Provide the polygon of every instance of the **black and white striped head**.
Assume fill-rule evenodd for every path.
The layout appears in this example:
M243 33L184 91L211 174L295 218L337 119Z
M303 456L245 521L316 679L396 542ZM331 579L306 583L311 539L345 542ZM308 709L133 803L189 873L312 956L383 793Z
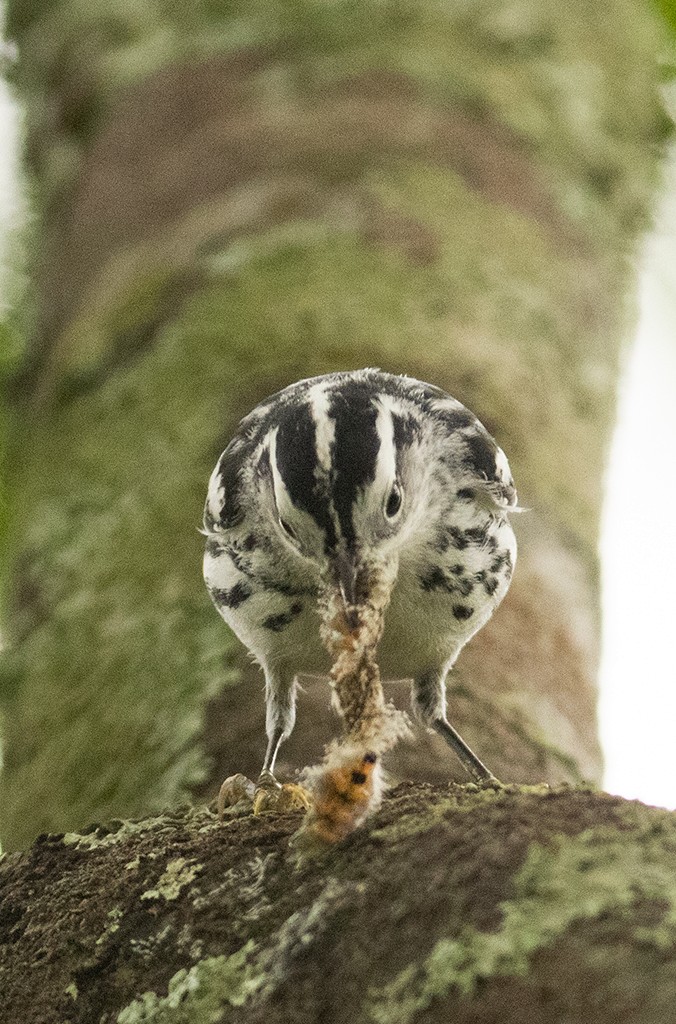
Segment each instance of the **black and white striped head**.
M321 560L347 553L350 557L370 555L391 543L404 524L411 504L407 494L408 461L417 438L411 423L403 445L404 428L389 396L380 393L367 381L351 378L340 383L324 378L306 390L303 401L281 408L278 420L269 433L269 464L275 513L280 535L303 555Z
M237 525L247 516L246 501L254 499L244 480L252 481L270 528L285 548L317 563L321 571L355 578L359 566L395 559L414 533L457 500L472 499L492 510L507 509L515 503L514 487L504 454L470 411L439 389L409 378L365 370L305 380L268 399L243 421L239 434L224 453L212 477L205 519L218 526Z

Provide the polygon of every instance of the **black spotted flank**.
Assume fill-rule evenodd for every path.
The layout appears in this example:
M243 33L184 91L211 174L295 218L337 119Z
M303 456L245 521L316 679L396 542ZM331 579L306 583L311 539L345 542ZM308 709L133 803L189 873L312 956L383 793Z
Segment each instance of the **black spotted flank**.
M465 572L465 567L462 563L457 563L449 567L451 568L448 570L455 575L461 575Z
M210 587L209 591L213 601L219 607L231 608L234 609L238 607L251 597L253 592L249 586L243 582L239 582L229 589Z
M302 602L294 602L287 612L269 616L263 620L262 627L275 632L282 632L304 608Z
M513 568L512 558L509 550L504 550L494 559L490 566L490 571L496 573L497 573L505 569L507 574L511 575Z
M430 567L423 576L419 577L420 584L423 590L427 592L440 589L447 589L449 583L441 567L435 565Z
M492 596L495 592L499 584L499 582L497 578L493 576L489 577L486 570L480 570L474 574L474 581L483 585L483 587L488 595Z
M419 579L421 588L427 592L441 590L451 594L458 594L464 597L469 596L474 587L474 581L468 578L448 578L440 566L434 565L429 568Z
M445 554L451 542L451 538L447 528L445 527L438 530L433 545L434 551L440 554Z
M251 563L251 559L247 558L240 550L233 546L228 547L228 554L236 569L244 575L253 579L254 573Z
M465 531L453 526L448 528L448 532L451 538L451 542L453 547L459 550L463 550L467 548L470 542L465 533Z
M488 531L487 525L483 525L478 527L467 528L464 532L465 536L470 542L481 546L485 545L487 541Z
M490 543L492 538L489 534L487 524L477 527L471 527L464 530L454 526L446 526L438 532L434 546L436 551L443 553L451 546L458 550L465 550L471 545L482 547L489 546L493 550Z
M474 613L474 609L462 604L457 604L453 606L453 614L455 618L461 621L469 619Z

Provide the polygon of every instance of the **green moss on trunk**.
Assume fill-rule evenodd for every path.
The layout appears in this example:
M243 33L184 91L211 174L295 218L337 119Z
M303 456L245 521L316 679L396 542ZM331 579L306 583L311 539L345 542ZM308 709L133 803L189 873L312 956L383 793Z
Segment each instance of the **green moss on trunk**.
M665 121L657 100L657 33L649 15L630 0L614 3L611 17L587 3L464 4L261 2L246 6L134 4L10 2L8 25L22 52L15 77L27 105L27 165L36 185L40 229L33 264L38 313L15 402L9 464L12 518L1 690L4 725L3 834L10 847L27 843L39 830L72 829L93 817L150 812L212 782L204 737L204 709L220 688L240 673L241 657L202 593L198 528L206 479L236 420L264 395L302 376L370 364L431 379L474 408L508 451L525 504L536 509L520 536L522 557L508 602L461 663L458 682L494 705L494 716L468 701L471 733L488 745L491 723L521 708L525 733L559 752L524 762L512 729L499 732L494 755L508 777L526 781L600 774L594 714L597 530L603 462L613 415L615 382L632 278L631 254L648 213ZM227 742L236 756L240 723L250 720L255 687L229 725Z

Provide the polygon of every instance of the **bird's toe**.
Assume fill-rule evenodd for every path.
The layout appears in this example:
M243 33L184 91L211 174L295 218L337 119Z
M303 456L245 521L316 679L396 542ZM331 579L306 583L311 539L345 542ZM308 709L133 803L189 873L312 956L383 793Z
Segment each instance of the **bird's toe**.
M271 812L286 813L293 811L308 811L311 806L311 798L309 792L299 785L292 783L278 784L275 779L272 785L268 779L257 785L253 799L253 811L254 815Z
M251 803L254 799L256 788L253 782L240 772L225 779L220 788L217 800L217 807L219 818L223 815L225 808L229 807L241 802L247 802Z
M280 799L280 810L302 810L306 811L310 809L312 805L312 799L308 790L298 784L292 783L287 783L282 785L282 793Z

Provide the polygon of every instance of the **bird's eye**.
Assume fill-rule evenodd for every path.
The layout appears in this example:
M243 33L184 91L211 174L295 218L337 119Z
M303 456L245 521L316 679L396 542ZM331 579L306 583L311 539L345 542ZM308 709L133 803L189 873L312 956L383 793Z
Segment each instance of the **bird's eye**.
M386 517L391 519L395 517L401 508L402 500L402 491L398 484L395 483L388 497L385 507L385 513Z
M292 541L297 543L298 539L297 535L294 529L289 525L287 521L280 517L279 519L279 523L282 529Z

